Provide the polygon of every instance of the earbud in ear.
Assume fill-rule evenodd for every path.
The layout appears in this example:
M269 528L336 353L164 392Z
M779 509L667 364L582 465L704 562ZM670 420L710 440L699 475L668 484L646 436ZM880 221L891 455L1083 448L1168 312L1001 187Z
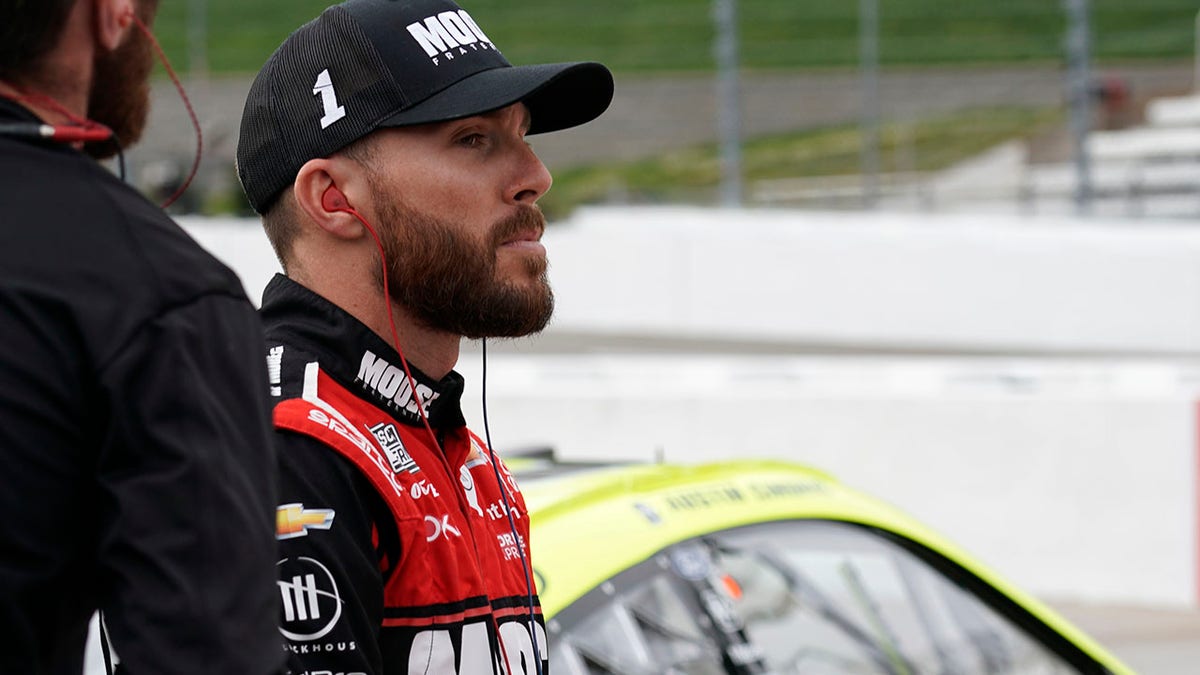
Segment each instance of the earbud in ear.
M336 186L330 185L324 192L322 196L322 206L327 211L336 211L349 212L351 209L345 196Z

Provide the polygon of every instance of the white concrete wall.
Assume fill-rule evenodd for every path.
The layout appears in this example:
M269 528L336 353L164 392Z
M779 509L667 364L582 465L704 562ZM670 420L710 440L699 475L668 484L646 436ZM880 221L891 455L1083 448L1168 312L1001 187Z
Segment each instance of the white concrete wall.
M601 355L539 356L536 340L521 348L525 355L493 355L489 373L489 414L497 447L552 443L566 458L649 458L659 451L669 460L687 461L736 456L784 457L813 464L914 514L1031 591L1056 598L1192 605L1197 603L1196 403L1200 389L1200 231L1174 224L1106 223L965 216L725 211L692 209L588 210L546 233L559 309L549 333L757 340L792 346L798 352L811 345L1042 354L1039 358L965 358ZM277 265L256 224L184 222L199 240L236 268L255 300ZM469 352L460 367L474 386L479 382L478 358ZM1136 359L1065 358L1057 353L1137 354ZM478 390L471 388L466 406L474 426L480 426Z
M1076 221L968 215L821 213L664 208L584 211L546 236L559 308L552 330L594 331L738 338L746 336L800 343L834 343L885 348L902 346L956 349L1161 351L1200 353L1200 229L1141 221L1084 225Z
M952 214L824 213L775 210L739 211L686 208L584 209L567 222L549 228L545 237L558 304L551 332L622 334L641 336L747 339L798 344L836 344L862 347L966 350L1166 353L1200 355L1200 228L1181 226L1178 221L1103 221ZM255 220L182 220L192 234L237 270L254 300L278 265Z
M695 461L736 457L775 457L804 462L831 472L847 484L895 504L952 539L1029 591L1058 599L1188 606L1196 602L1195 406L1199 369L1175 362L1014 362L1001 359L895 359L678 356L504 356L490 358L488 404L492 441L498 448L554 445L563 458ZM459 365L471 384L464 407L473 426L480 427L479 362L474 354Z
M257 219L211 219L186 217L178 219L182 226L203 246L223 261L239 275L250 299L257 305L261 302L262 291L272 276L281 270L279 264L267 239Z

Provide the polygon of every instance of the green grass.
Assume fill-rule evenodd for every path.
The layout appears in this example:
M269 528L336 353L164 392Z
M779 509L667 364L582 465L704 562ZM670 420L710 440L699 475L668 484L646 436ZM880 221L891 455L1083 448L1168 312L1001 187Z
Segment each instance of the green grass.
M689 71L709 69L712 63L711 0L464 0L465 6L513 63L597 59L620 71ZM956 64L1058 60L1061 56L1066 21L1060 0L880 0L881 58L885 64ZM852 65L858 62L858 3L851 0L739 0L739 36L743 66L755 69L787 69ZM210 68L216 72L251 72L257 70L276 46L293 30L329 5L325 0L207 0L207 51ZM1181 58L1192 55L1196 0L1092 0L1095 55L1102 60ZM182 72L188 69L187 29L189 9L197 0L162 2L156 30L166 50Z
M663 154L654 158L636 162L590 166L556 172L554 187L540 202L550 217L562 217L578 205L616 200L637 203L675 201L714 202L720 174L716 146L706 145ZM886 171L933 171L947 167L1006 140L1032 135L1063 122L1061 109L1035 109L1011 107L970 109L951 115L906 124L892 123L881 128L881 170ZM747 140L743 148L743 174L747 183L767 179L857 174L860 168L861 133L856 126L836 126Z
M720 174L716 145L706 144L666 153L641 161L584 166L555 172L553 189L538 202L551 219L562 218L580 205L608 202L627 203L715 203ZM881 129L881 171L886 172L937 171L1010 139L1031 137L1063 125L1063 111L1059 108L1002 107L969 109L945 116L907 123L890 123ZM853 175L859 173L862 138L856 125L843 125L749 139L743 144L743 174L747 184L770 179ZM202 211L211 215L226 213L253 214L233 179L229 190L210 195Z

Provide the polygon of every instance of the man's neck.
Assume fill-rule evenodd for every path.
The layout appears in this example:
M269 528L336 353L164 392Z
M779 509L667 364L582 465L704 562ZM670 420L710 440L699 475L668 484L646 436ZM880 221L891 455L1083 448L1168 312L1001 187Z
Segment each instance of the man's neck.
M24 83L16 84L0 81L0 96L14 101L45 122L52 124L59 124L69 121L72 115L78 118L86 118L87 106L87 94L83 88L56 87L52 88Z
M453 369L459 358L461 336L441 330L430 329L417 320L407 308L392 300L390 319L383 295L370 280L363 278L356 283L344 276L324 273L326 269L342 269L338 265L332 264L327 267L313 266L307 270L294 266L287 274L295 281L317 293L363 323L386 343L399 351L408 363L429 377L440 380ZM392 329L394 321L395 335Z
M417 323L406 309L392 301L392 315L395 325L395 336L385 309L377 314L372 322L363 321L369 327L387 343L397 349L409 364L435 380L440 380L452 370L458 361L460 351L461 337L447 332L428 329Z

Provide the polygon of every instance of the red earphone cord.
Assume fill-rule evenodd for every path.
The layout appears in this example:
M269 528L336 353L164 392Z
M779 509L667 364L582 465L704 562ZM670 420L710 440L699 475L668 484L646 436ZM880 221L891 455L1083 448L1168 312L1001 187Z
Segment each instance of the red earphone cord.
M407 360L401 347L394 318L388 285L388 273L386 253L381 240L376 230L357 210L350 206L342 193L331 184L322 195L322 206L329 211L339 211L347 213L356 218L371 235L379 251L385 302L393 346L400 358L405 377L417 403L417 408L424 426L436 448L441 446L426 414ZM511 508L508 507L507 495L500 476L496 458L489 439L487 448L492 455L492 462L508 515L511 527L515 536L515 525L512 520ZM530 604L530 634L537 660L536 671L542 673L540 652L537 646L537 635L532 624L534 620L532 598ZM510 660L504 645L501 641L499 645L505 662ZM499 627L493 616L493 623L499 639ZM527 584L531 583L526 570ZM509 672L513 672L510 664L507 664ZM523 549L521 552L523 561L525 556Z
M440 447L437 437L430 424L419 395L407 360L401 347L394 318L388 285L388 273L386 255L382 242L374 227L355 209L349 205L344 196L335 186L330 185L322 195L322 206L329 211L340 211L350 214L362 224L372 237L378 249L380 256L385 304L393 346L400 358L403 370L416 402L419 415L435 447Z
M155 36L137 15L133 13L132 17L135 24L150 42L158 57L176 88L186 109L194 129L196 138L196 149L192 166L186 178L173 195L160 206L165 209L175 202L188 189L198 172L202 157L203 149L203 138L201 126L192 104L180 80Z
M60 142L102 142L111 139L114 134L107 126L91 120L77 116L56 100L49 96L35 92L27 92L13 84L5 82L6 86L18 93L14 94L4 94L3 96L18 103L25 103L45 106L66 117L72 125L36 125L31 129L32 135L37 135Z

